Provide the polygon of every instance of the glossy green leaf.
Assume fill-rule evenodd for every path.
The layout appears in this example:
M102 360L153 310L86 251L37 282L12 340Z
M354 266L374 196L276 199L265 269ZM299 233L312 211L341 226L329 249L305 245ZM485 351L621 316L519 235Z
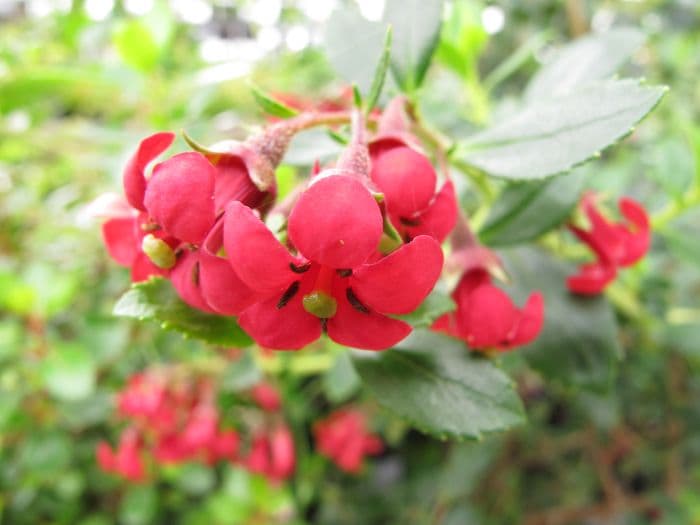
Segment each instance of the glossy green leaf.
M563 96L532 103L498 124L469 138L460 145L455 155L464 161L493 176L519 180L537 179L565 172L593 157L599 155L602 150L633 131L635 125L654 108L666 91L665 87L640 85L636 79L604 82Z
M392 29L390 25L386 31L383 50L376 68L373 80L367 97L365 110L368 115L377 103L385 83L387 71L390 63L392 39Z
M610 387L621 352L617 339L617 326L612 308L604 296L585 297L572 294L566 288L566 277L576 272L575 265L560 262L540 251L530 248L521 248L502 252L508 270L516 287L507 289L520 305L533 290L540 290L544 296L545 321L543 329L536 341L522 350L529 363L550 380L569 385L574 385L601 390Z
M585 175L579 171L567 177L560 176L543 181L521 182L513 183L506 188L493 205L479 235L484 243L494 246L498 246L521 243L536 238L560 225L569 215L578 202L585 180Z
M265 113L269 115L281 118L289 118L298 114L298 111L275 99L270 95L262 91L255 85L251 84L250 88L253 96L256 102Z
M377 353L359 352L355 355L354 364L367 389L374 395L379 403L420 430L442 438L449 437L479 439L486 433L504 430L525 421L522 405L509 377L489 360L470 353L462 343L448 337L426 331L414 333L396 348Z
M181 332L184 336L199 339L212 344L236 347L244 347L252 344L252 340L238 325L234 318L214 315L202 312L190 307L178 298L170 283L165 279L155 278L145 282L136 284L120 298L114 308L115 315L159 322L163 328Z
M578 39L562 47L552 61L542 67L531 80L525 92L525 97L530 100L562 95L580 89L583 85L612 77L615 73L645 41L645 35L637 29L621 27L599 34L592 34Z
M392 53L392 69L397 82L405 91L410 91L420 86L424 78L439 40L443 5L442 0L387 0L383 17L383 21L392 26L394 34Z

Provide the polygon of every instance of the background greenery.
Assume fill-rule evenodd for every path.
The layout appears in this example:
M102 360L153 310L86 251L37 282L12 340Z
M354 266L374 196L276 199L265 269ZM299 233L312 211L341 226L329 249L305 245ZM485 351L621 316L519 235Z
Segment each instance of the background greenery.
M157 0L147 14L138 14L141 2L30 0L0 2L0 522L4 524L299 523L565 524L576 523L692 523L700 520L699 427L700 293L700 126L700 8L693 0L480 2L452 1L433 67L418 95L425 120L458 138L505 113L552 49L589 30L631 25L642 30L647 39L622 71L672 88L663 103L625 143L574 171L581 184L614 195L627 194L645 203L654 218L655 234L652 253L610 290L624 359L618 361L616 347L579 360L562 347L533 370L524 363L523 353L538 363L537 348L509 353L500 363L517 378L529 424L476 443L442 442L408 429L403 423L377 408L378 423L390 446L359 480L328 469L322 475L311 455L292 484L275 487L232 466L213 470L193 465L169 468L153 483L133 487L96 470L93 450L98 440L117 437L119 425L113 414L112 396L132 373L155 363L178 362L194 368L223 363L223 398L260 373L251 361L227 365L221 350L112 315L113 304L129 283L128 271L115 268L102 249L98 226L85 215L84 206L103 191L119 191L121 168L137 142L155 129L186 130L203 143L246 135L255 123L264 122L246 83L249 78L270 92L302 93L304 97L336 97L345 86L317 42L327 42L322 2L169 2ZM282 380L290 418L312 418L328 404L365 397L343 351L321 362L313 356L281 357L265 366ZM316 156L334 152L338 146L321 133L296 142L281 173L283 192ZM502 183L492 183L489 191L465 181L461 199L477 225L494 224L488 217ZM509 228L494 226L483 230L485 243L508 245ZM517 274L519 254L505 249L511 270ZM594 334L603 326L586 326Z

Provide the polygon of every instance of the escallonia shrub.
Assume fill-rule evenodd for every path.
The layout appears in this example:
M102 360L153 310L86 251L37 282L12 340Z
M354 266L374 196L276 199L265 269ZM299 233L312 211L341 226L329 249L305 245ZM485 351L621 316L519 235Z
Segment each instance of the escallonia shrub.
M625 134L659 99L664 91L623 80L599 84L579 93L540 101L460 144L426 123L410 88L377 107L389 56L381 62L367 102L355 87L330 104L289 96L280 101L256 91L256 98L271 114L262 130L241 141L225 140L206 147L183 135L190 149L162 158L176 139L172 132L157 132L140 141L123 171L123 197L111 195L96 202L92 211L104 219L101 232L108 252L118 264L130 268L133 287L118 302L114 312L141 319L149 318L218 346L255 347L268 357L279 351L323 352L335 359L337 347L351 348L349 365L376 399L418 429L440 437L475 438L523 422L523 406L510 378L498 367L504 353L526 345L540 352L532 367L543 365L542 352L589 352L592 344L616 354L615 319L603 295L621 270L640 262L651 246L651 221L643 207L628 196L619 199L620 219L614 219L600 206L601 195L557 186L558 178L539 180L566 172ZM119 414L129 420L115 448L101 442L96 453L102 469L135 481L147 479L154 465L167 461L232 462L278 483L295 475L297 449L313 440L315 451L349 474L361 474L368 457L382 454L386 447L358 402L317 410L315 421L303 421L292 431L283 396L267 382L249 391L264 424L244 427L250 420L233 415L234 426L225 426L215 400L216 383L189 378L187 401L177 402L178 384L150 371L133 377L119 399ZM277 172L295 135L313 128L324 128L342 147L334 159L317 159L306 178L291 189L278 189ZM580 121L580 100L608 100L600 120L612 120L604 134L589 132L590 120ZM621 117L613 110L622 93L637 105ZM588 320L600 327L600 335L575 334ZM465 198L485 201L468 218ZM496 192L487 177L514 181ZM528 250L509 249L508 244L527 244ZM574 258L557 248L567 242ZM567 363L589 362L580 355ZM455 176L455 168L470 181Z

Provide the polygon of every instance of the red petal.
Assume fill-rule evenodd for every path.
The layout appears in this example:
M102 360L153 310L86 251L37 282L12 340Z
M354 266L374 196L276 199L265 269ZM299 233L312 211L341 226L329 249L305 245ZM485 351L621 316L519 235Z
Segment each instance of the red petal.
M200 262L200 253L185 251L180 257L176 265L171 271L170 275L173 286L182 300L189 305L197 309L207 312L213 312L203 297L200 282L201 273Z
M428 235L434 238L441 243L453 229L456 223L458 212L457 203L453 183L448 180L443 186L433 201L428 208L416 217L417 226L408 226L404 225L400 228L409 233L411 238L420 235Z
M443 256L440 246L432 237L420 236L374 264L364 265L354 272L349 282L356 296L365 304L376 311L384 313L405 314L414 310L433 289L442 270Z
M489 283L480 285L469 294L468 302L464 302L458 305L458 309L456 315L457 325L462 337L471 348L478 349L505 346L508 341L508 336L511 332L516 322L518 313L511 300L506 293Z
M510 347L525 345L536 339L542 329L544 318L544 301L541 292L532 293L520 313L520 317L508 345Z
M295 465L295 453L294 444L290 430L285 426L281 426L272 431L270 438L270 452L272 463L270 470L270 474L273 479L282 480L287 478L293 473Z
M99 466L102 470L106 472L110 472L114 471L116 464L116 460L115 455L113 450L108 443L104 441L100 441L97 446L96 451L96 456L97 462Z
M617 271L613 265L600 261L592 263L584 264L579 269L579 273L575 275L568 277L566 282L569 290L575 293L586 295L593 295L600 294L611 281L615 278Z
M353 268L363 263L377 249L383 228L383 222L379 206L369 191L363 184L351 177L342 175L332 175L323 178L323 174L300 197L289 217L288 228L290 239L299 251L306 258L332 268Z
M221 219L208 236L199 252L199 281L202 296L208 305L216 312L223 315L238 315L260 297L243 282L234 270L227 258L220 257L214 254L221 248L223 240L223 223Z
M129 160L125 168L123 175L123 184L126 197L131 206L141 211L145 211L144 202L144 196L146 189L146 181L144 172L148 164L167 149L174 142L175 134L168 132L160 132L152 135L141 141L136 152Z
M132 282L139 282L147 280L152 276L162 276L167 277L169 274L169 270L163 269L155 266L143 252L139 251L136 258L133 263L131 269L131 278Z
M457 327L455 312L451 312L447 314L444 314L436 319L431 326L431 330L438 332L441 332L453 337L460 338L461 336L459 331Z
M333 291L333 295L337 302L337 311L335 316L327 321L327 333L332 340L340 344L355 348L370 350L384 350L393 346L407 336L413 328L405 322L387 317L369 310L365 312L357 309L347 300L347 282L338 280Z
M218 212L224 210L229 203L235 201L240 201L244 204L252 208L256 208L264 199L268 192L261 192L250 178L247 167L240 156L232 154L222 154L215 164L216 171L215 190L215 207Z
M268 299L254 304L243 312L239 319L240 326L259 344L265 347L278 350L294 350L302 348L320 337L321 333L321 320L305 311L302 302L303 295L309 293L314 285L316 269L312 268L307 273L298 290L284 306L278 308L282 295L286 292L279 292Z
M261 292L273 292L286 289L297 276L290 267L298 262L275 237L265 225L249 208L238 202L232 202L226 209L224 221L224 244L227 256L232 266L242 281L254 290Z
M201 154L196 152L187 152L176 155L155 167L145 194L144 202L150 216L159 224L168 235L187 242L200 243L209 231L215 220L215 213L213 197L216 171L209 161Z
M634 232L626 228L627 233L625 236L625 254L619 259L619 264L623 266L629 266L640 260L647 252L649 248L651 240L651 235L649 218L646 212L642 206L634 200L625 197L619 200L619 205L621 213L634 227Z
M140 244L136 234L137 222L135 217L127 217L125 218L116 218L106 221L102 226L102 232L103 240L110 255L118 264L128 267L132 265L140 251Z
M387 207L390 212L403 217L410 217L421 210L425 209L434 197L437 177L434 169L429 160L423 155L406 146L393 148L378 155L372 162L371 177L385 196Z

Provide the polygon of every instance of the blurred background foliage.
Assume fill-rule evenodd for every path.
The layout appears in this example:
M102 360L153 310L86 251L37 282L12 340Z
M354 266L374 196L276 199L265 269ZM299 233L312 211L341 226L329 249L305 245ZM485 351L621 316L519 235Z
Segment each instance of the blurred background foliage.
M382 425L390 448L360 480L337 474L276 487L231 466L212 470L194 464L171 468L155 483L131 486L97 471L93 453L97 440L117 435L111 397L131 373L159 362L201 363L222 358L220 351L150 325L139 325L111 316L113 302L129 285L128 271L114 268L101 245L98 226L84 212L85 205L104 191L119 191L122 166L139 140L155 129L185 130L204 143L245 136L263 118L249 91L248 78L269 91L300 94L309 99L337 97L344 88L320 48L325 23L338 0L1 0L0 5L0 524L44 523L94 525L278 523L422 523L443 524L700 523L700 380L700 246L698 242L700 159L700 8L694 0L559 0L450 1L436 63L419 95L426 120L457 137L505 112L538 66L557 46L587 31L632 24L649 36L627 69L672 88L663 104L625 144L577 170L589 185L613 195L628 194L644 202L653 214L656 228L653 251L644 263L624 274L624 285L613 291L625 354L610 388L576 388L566 381L546 382L523 369L517 352L504 357L504 365L517 375L530 424L479 444L442 443L413 432L385 414ZM292 415L314 410L306 396L315 363L291 365L285 357L282 362L286 399ZM341 401L357 395L357 381L341 358L319 383L329 400ZM335 144L314 135L292 148L291 158L312 159ZM465 182L463 204L479 219L481 203ZM383 1L359 1L363 17L379 18ZM245 371L237 367L226 372L232 392ZM283 186L294 179L297 169L286 165L281 172ZM299 491L313 494L303 508L297 508Z

